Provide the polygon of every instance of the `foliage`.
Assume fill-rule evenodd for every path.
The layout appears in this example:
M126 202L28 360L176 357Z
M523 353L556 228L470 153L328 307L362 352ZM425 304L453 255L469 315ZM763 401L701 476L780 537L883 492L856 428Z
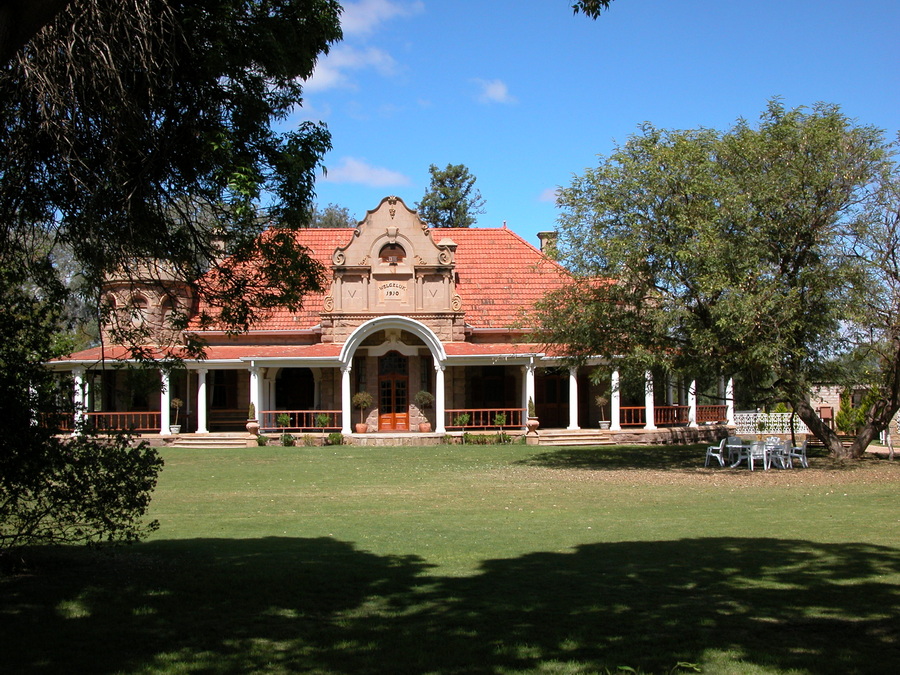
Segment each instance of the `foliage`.
M64 289L55 279L50 260L35 261L23 260L14 265L0 264L0 294L3 318L0 322L0 438L4 439L0 458L0 549L36 543L99 542L132 541L156 526L140 524L145 512L162 463L154 450L144 445L132 448L126 437L103 439L88 435L65 437L59 434L62 419L73 419L75 409L69 396L73 389L72 380L57 381L43 364L60 355L61 347L53 331L62 322ZM32 279L38 279L44 290L36 291Z
M595 402L598 407L600 416L600 422L605 421L605 407L609 401L608 397L604 395L597 395L595 398Z
M133 447L128 436L101 438L81 434L69 438L49 437L42 429L8 438L0 479L0 551L33 544L64 543L115 543L135 541L158 528L158 522L141 523L150 503L150 497L163 463L157 453L144 442Z
M599 17L602 11L608 10L612 0L579 0L572 5L572 8L575 14L580 12L593 19L595 19Z
M280 438L282 446L287 447L293 447L295 444L295 438L293 434L289 433L283 433Z
M291 421L289 413L281 413L276 416L276 423L282 428L290 426Z
M256 440L258 446L262 447L267 446L269 441L269 437L262 434L258 434Z
M334 446L341 445L343 444L343 435L339 432L333 432L328 434L326 444Z
M323 209L319 209L318 205L314 205L311 213L309 225L310 228L355 228L357 223L348 208L331 203Z
M275 304L299 307L304 293L321 289L321 271L285 230L257 239L271 217L289 228L307 223L315 172L331 141L324 126L307 123L285 134L271 129L301 101L302 83L311 73L318 55L340 38L339 5L328 0L273 0L264 4L242 0L131 0L120 3L80 0L73 2L16 54L0 72L0 143L6 150L0 158L0 220L7 224L0 246L0 261L39 257L48 248L66 247L80 267L81 291L102 314L99 291L108 275L134 279L172 275L193 286L204 302L203 320L241 330ZM273 199L267 218L258 218L257 201L263 193ZM129 345L141 337L123 329ZM176 312L172 321L183 326L185 314ZM222 249L233 256L227 264L220 263ZM162 271L156 260L167 261Z
M532 418L536 417L536 409L533 397L529 396L527 407L527 413L528 417Z
M475 224L477 215L485 213L484 206L485 202L475 185L476 179L464 164L456 165L449 164L442 170L432 164L429 168L431 182L421 201L416 204L416 208L423 220L433 227L455 227L466 228Z
M453 422L454 426L464 426L468 425L471 418L470 413L460 413L455 416Z
M360 410L360 424L364 423L364 410L372 405L374 398L368 391L360 391L352 396L351 402L353 406Z
M256 410L254 402L250 402L248 408L248 415L247 419L252 420L256 419Z
M322 428L324 434L324 428L328 426L331 421L331 416L327 413L318 413L315 417L315 422L317 426Z
M413 397L414 402L419 409L427 409L433 406L435 399L434 395L429 392L424 390L419 390Z
M568 356L577 363L589 355L621 358L621 368L637 377L652 366L696 380L712 372L740 374L747 394L760 403L782 400L791 403L805 423L838 455L845 450L807 404L810 388L824 377L823 358L843 348L841 329L848 318L848 291L859 278L859 267L840 251L847 243L847 230L863 220L867 190L886 172L888 146L879 130L849 121L836 106L819 104L810 109L787 110L777 100L770 102L755 128L742 119L726 132L704 129L684 131L661 130L647 124L610 156L559 193L561 258L574 274L573 284L548 296L539 309L544 341L567 344Z
M178 424L178 418L180 410L183 407L184 403L181 398L175 398L171 399L170 404L171 408L175 409L175 415L173 424L176 425Z

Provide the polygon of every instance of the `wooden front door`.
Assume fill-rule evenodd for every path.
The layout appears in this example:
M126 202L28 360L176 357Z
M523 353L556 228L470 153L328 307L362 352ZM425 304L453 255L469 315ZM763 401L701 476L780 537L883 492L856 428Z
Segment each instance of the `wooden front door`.
M409 431L408 358L393 350L379 359L379 431Z

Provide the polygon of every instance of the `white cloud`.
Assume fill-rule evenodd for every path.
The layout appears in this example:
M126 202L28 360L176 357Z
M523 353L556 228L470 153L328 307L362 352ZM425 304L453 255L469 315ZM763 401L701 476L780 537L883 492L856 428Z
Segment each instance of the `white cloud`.
M491 80L475 79L474 82L478 85L479 89L477 100L482 103L496 103L511 104L517 102L517 99L510 94L507 85L501 80L497 79Z
M391 0L362 0L354 3L345 3L341 19L341 23L345 36L367 35L373 33L383 22L395 17L411 16L424 10L424 3L420 1L408 3L395 2Z
M363 185L369 187L397 187L410 185L411 181L408 177L400 173L385 168L372 166L365 161L351 157L344 157L336 167L328 169L326 175L321 179L325 182L338 183L350 183Z
M557 198L558 194L560 188L549 188L543 191L538 198L540 202L547 202L556 203Z
M384 51L373 47L361 49L343 45L334 49L325 57L319 60L312 77L305 83L305 89L310 92L315 92L338 88L356 88L349 74L351 71L374 70L385 77L394 74L397 69L397 64L391 55Z

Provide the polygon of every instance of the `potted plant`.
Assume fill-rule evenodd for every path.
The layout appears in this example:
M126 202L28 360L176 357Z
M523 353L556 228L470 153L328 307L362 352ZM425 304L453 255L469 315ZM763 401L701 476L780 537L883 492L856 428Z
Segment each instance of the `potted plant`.
M178 422L178 418L180 409L183 405L183 401L179 398L173 398L170 403L171 407L175 410L174 424L170 424L169 429L170 433L175 434L180 433L180 426Z
M600 415L599 424L601 430L608 430L610 427L610 421L605 420L605 407L609 401L608 397L601 395L595 396L595 402L598 406Z
M416 405L421 411L430 408L434 403L434 396L428 391L421 390L414 395L413 400ZM423 433L430 433L432 429L431 423L427 420L419 424L419 431Z
M372 395L366 391L358 391L352 398L352 405L356 408L360 410L360 423L355 424L355 429L356 433L366 433L368 430L368 426L365 422L364 417L364 410L372 405L373 401Z
M256 417L256 410L254 402L249 402L246 428L249 433L253 435L258 435L260 426Z
M330 415L327 413L321 412L323 413L318 413L315 417L316 426L320 427L322 430L323 443L324 443L325 433L325 429L329 424L331 420Z
M500 443L505 443L506 437L503 431L503 427L505 426L507 421L507 417L505 413L496 413L493 422L495 426L499 427L498 439Z
M282 445L287 446L294 446L294 440L293 435L285 432L285 427L289 426L291 421L289 413L279 413L276 418L276 422L281 429L281 437Z
M527 419L526 423L527 433L531 434L536 432L539 426L539 421L536 412L536 408L532 397L529 397L527 407Z

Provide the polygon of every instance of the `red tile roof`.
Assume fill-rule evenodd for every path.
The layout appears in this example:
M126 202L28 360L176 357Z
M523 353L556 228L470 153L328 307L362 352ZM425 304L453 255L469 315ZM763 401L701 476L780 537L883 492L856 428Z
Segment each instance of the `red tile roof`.
M458 280L456 289L461 298L466 323L474 328L508 328L521 322L525 313L548 291L559 287L569 279L561 266L545 257L540 251L507 228L432 229L433 240L439 244L443 238L451 238L457 245L455 257ZM277 309L253 328L250 332L295 331L318 326L324 295L310 295L305 299L303 309L295 313ZM331 265L331 255L338 246L346 245L353 230L342 229L307 229L296 231L297 239L328 269Z

